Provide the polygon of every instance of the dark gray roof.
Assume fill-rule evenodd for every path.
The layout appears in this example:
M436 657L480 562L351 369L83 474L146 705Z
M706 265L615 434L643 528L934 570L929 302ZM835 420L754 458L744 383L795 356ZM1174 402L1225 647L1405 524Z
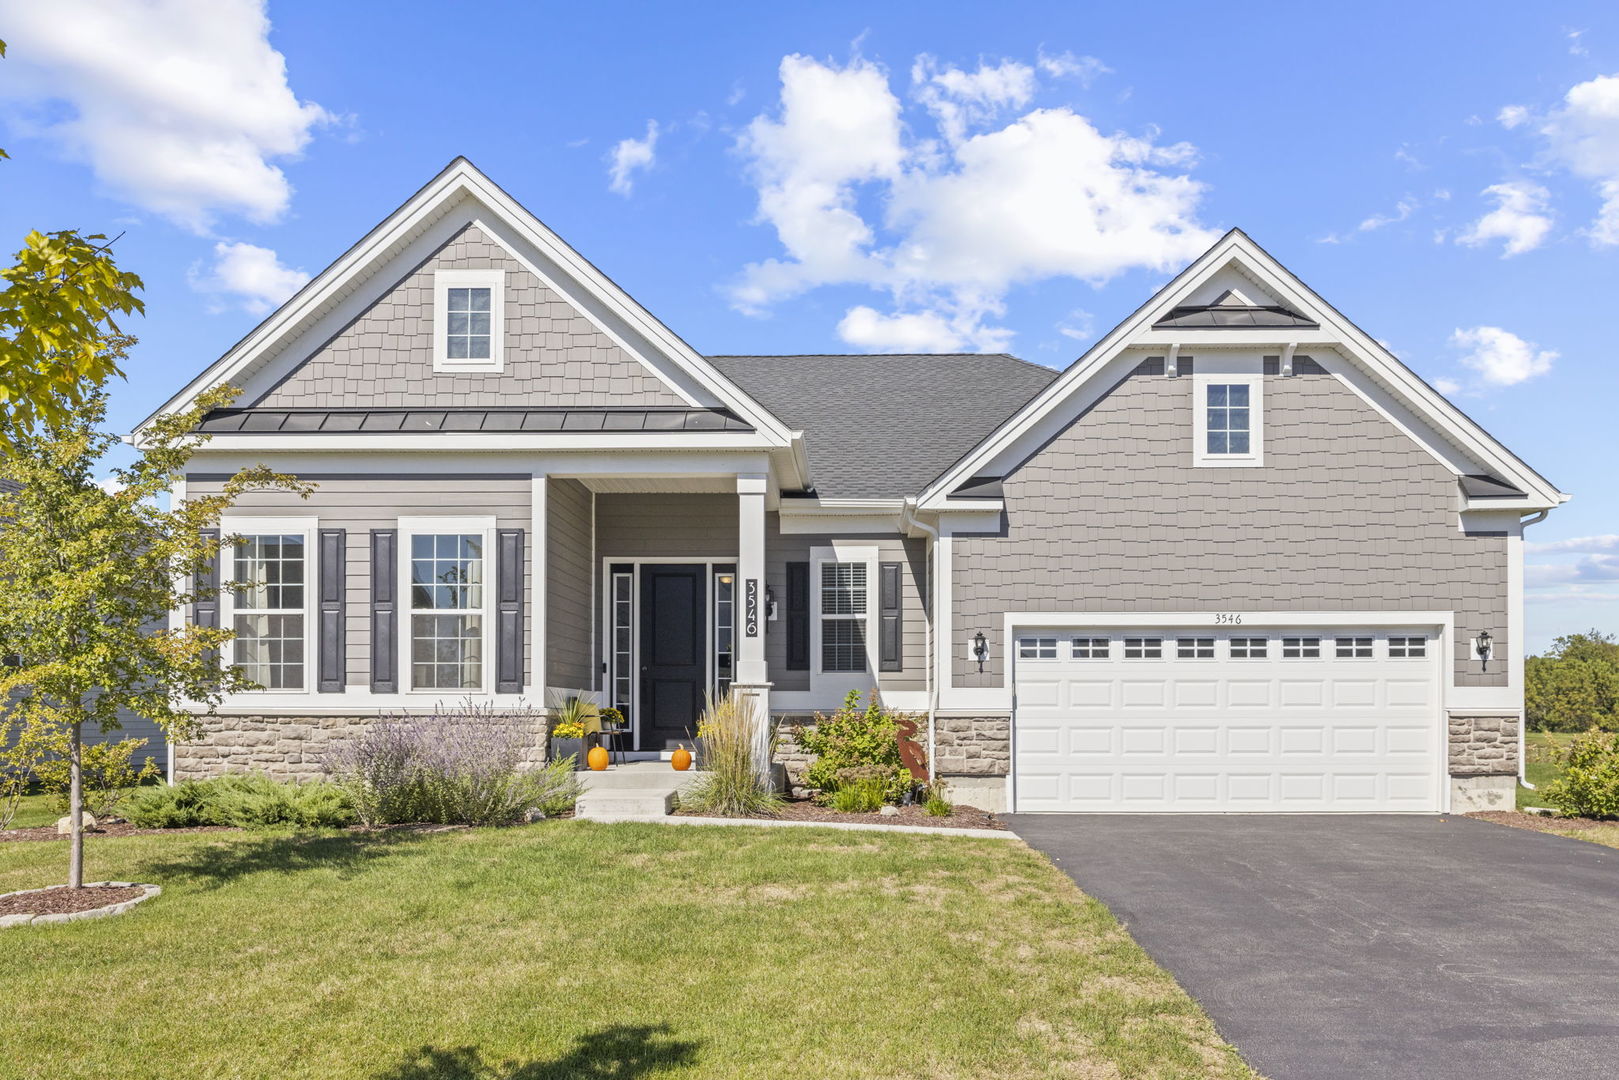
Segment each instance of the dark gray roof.
M1155 329L1185 329L1262 328L1318 328L1317 323L1287 308L1277 305L1252 305L1228 289L1210 304L1177 306L1153 324Z
M817 493L824 498L897 498L917 494L1056 378L1059 372L1003 354L862 354L858 355L710 356L712 364L791 428L803 430Z
M1471 498L1527 498L1527 493L1498 478L1483 474L1471 474L1460 477L1460 484L1464 494Z
M240 432L289 434L365 432L435 432L662 431L753 431L752 427L726 410L666 408L413 408L311 409L227 409L211 412L198 427L208 433Z

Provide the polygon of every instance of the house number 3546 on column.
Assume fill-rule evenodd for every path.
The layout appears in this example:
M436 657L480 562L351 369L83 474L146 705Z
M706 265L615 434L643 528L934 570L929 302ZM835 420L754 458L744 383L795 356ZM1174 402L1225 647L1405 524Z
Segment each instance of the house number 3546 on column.
M759 622L758 581L749 577L744 583L744 632L746 637L752 638L758 636Z

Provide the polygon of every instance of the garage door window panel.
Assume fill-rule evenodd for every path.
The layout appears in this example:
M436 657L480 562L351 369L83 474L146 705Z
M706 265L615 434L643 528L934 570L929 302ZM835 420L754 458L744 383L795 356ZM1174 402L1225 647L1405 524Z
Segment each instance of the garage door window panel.
M1260 637L1235 637L1230 640L1229 652L1231 659L1267 659L1268 639Z
M1335 639L1335 656L1339 659L1370 659L1373 655L1373 637L1340 637Z
M1072 659L1109 659L1110 643L1108 638L1077 637L1070 640L1071 655Z
M1414 659L1427 658L1427 636L1391 636L1388 640L1388 654L1391 659Z
M1162 639L1155 637L1125 637L1124 642L1124 656L1125 660L1162 659Z
M1212 660L1214 656L1214 638L1177 638L1176 655L1178 659L1205 659Z
M1019 639L1018 648L1019 659L1026 660L1055 660L1057 656L1057 638L1025 637Z
M1282 642L1282 659L1316 659L1321 656L1320 637L1283 637Z

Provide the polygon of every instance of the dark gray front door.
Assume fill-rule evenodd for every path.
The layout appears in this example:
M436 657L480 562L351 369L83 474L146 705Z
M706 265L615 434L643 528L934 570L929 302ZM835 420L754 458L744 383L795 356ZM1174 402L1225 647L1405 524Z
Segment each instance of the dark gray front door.
M700 564L646 564L641 567L641 699L640 748L650 750L667 749L689 741L695 736L707 678L705 615L707 566Z

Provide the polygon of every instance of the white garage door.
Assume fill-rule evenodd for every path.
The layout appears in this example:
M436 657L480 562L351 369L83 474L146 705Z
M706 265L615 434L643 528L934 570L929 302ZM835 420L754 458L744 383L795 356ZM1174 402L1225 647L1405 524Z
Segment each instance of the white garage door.
M1112 630L1021 631L1015 637L1014 797L1018 811L1200 812L1438 811L1441 807L1438 644L1432 632L1397 630Z

